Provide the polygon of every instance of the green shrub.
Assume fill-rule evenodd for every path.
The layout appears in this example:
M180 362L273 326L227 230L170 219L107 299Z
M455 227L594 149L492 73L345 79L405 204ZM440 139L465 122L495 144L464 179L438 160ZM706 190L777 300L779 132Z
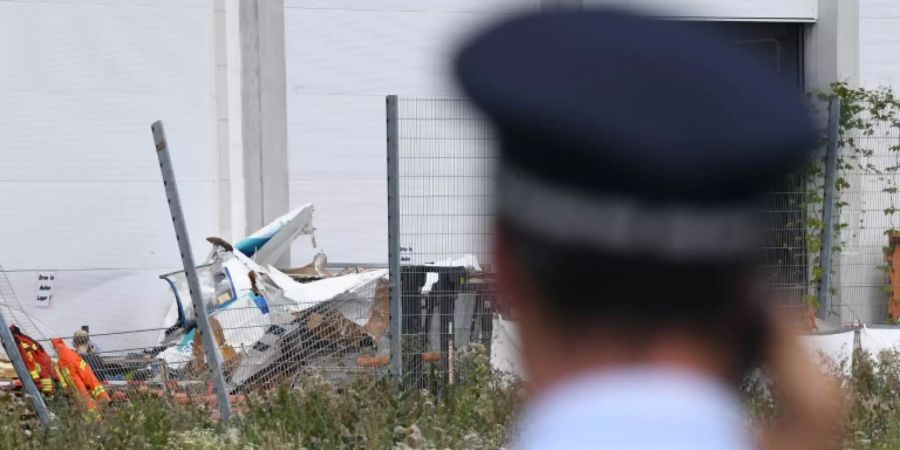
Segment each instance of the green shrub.
M368 449L401 448L453 448L492 449L502 447L508 439L507 432L522 402L518 385L492 371L483 347L459 355L461 379L436 395L427 391L397 390L389 380L360 375L348 386L333 386L314 373L306 375L295 385L249 395L238 414L227 424L218 424L211 419L213 411L202 404L182 404L166 399L149 396L132 399L130 403L107 407L100 421L61 401L50 405L57 417L50 429L42 430L32 421L9 420L0 422L0 447L22 449L64 448L75 449L109 448L202 450L207 449L355 448ZM7 418L28 408L24 401L7 398Z
M7 420L0 420L0 448L31 449L57 448L78 449L245 449L318 448L401 449L440 448L495 449L507 444L523 399L520 383L492 371L484 348L477 347L460 354L457 382L439 391L396 389L390 381L367 376L358 377L348 386L333 386L314 374L307 374L294 385L249 395L239 414L227 424L215 423L211 409L204 404L185 404L150 396L135 398L129 403L106 407L102 420L97 420L58 400L50 404L57 417L50 429L40 429L32 418L19 416L28 409L26 401L8 395L0 397L0 409ZM900 448L900 353L884 353L875 358L859 353L854 356L852 372L846 376L843 366L832 369L842 377L848 409L845 448L883 450ZM775 389L760 378L744 384L743 392L749 414L757 423L764 424L773 420L777 413L777 406L771 393Z

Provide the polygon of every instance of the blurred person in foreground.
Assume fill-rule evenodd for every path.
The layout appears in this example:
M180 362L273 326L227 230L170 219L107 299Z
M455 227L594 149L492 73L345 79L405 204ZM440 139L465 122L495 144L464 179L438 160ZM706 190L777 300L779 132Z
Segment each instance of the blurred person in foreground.
M495 125L501 144L497 173L498 231L495 246L500 294L511 301L518 321L531 398L520 425L517 449L829 449L838 445L842 420L837 385L824 377L803 352L791 330L768 313L754 285L754 261L759 248L761 198L772 185L805 162L818 138L799 93L733 48L682 23L656 21L620 12L591 10L527 15L506 20L471 39L459 53L455 68L462 88ZM739 386L750 370L764 366L777 385L781 420L756 434L740 403Z

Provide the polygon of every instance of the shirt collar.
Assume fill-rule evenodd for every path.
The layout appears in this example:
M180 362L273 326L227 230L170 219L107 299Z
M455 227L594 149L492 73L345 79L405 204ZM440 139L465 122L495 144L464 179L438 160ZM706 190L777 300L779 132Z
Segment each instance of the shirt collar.
M522 450L551 447L560 449L563 441L572 448L694 448L748 449L752 447L742 406L735 390L717 379L694 372L668 368L644 366L634 366L585 373L571 378L552 387L535 399L527 409L519 427L520 435L518 448Z

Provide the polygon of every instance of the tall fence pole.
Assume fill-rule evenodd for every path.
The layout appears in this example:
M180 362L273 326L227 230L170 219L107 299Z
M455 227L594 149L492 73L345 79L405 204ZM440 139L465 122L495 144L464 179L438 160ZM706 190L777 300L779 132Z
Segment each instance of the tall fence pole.
M821 257L822 274L818 291L819 306L818 315L820 319L828 321L832 312L831 284L832 276L832 265L835 225L835 188L837 164L839 121L841 107L840 98L836 97L830 100L829 108L824 183L823 216L823 223Z
M393 95L386 98L388 203L388 248L389 270L390 300L390 333L391 371L398 385L402 380L403 361L402 348L402 288L400 262L400 245L399 241L400 221L399 188L399 135L398 112L398 97Z
M221 359L212 333L206 306L201 294L192 251L184 218L164 130L162 123L158 121L151 125L156 151L162 174L163 181L177 240L194 310L197 325L218 400L219 408L222 421L227 421L232 413L229 397L223 373L221 369Z
M27 369L19 351L18 347L6 321L4 315L0 311L0 337L4 348L24 388L31 399L31 402L41 424L46 428L50 422L50 415L43 397Z

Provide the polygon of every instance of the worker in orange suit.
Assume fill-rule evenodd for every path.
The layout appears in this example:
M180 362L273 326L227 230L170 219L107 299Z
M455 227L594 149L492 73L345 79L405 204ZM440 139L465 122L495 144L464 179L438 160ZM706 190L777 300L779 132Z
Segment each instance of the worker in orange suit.
M78 353L66 346L63 339L56 337L51 342L58 356L58 374L65 388L76 390L82 397L88 410L96 410L96 400L109 401L110 397L89 366Z
M49 396L53 394L55 390L54 381L59 380L49 355L37 341L26 335L15 325L10 325L10 331L14 338L23 360L30 375L44 396Z

